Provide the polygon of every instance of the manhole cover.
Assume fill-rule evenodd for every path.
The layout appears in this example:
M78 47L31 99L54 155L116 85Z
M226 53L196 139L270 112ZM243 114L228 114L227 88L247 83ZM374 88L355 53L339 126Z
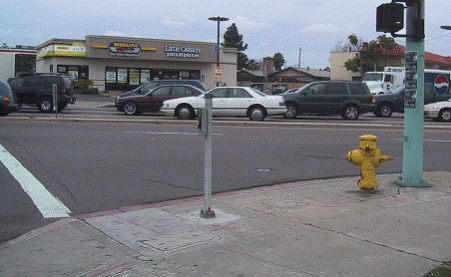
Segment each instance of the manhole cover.
M176 234L164 235L153 238L137 241L137 244L142 247L155 249L159 251L168 252L173 251L195 245L219 239L217 236L208 233L192 230L194 231L189 231L177 233Z
M266 202L265 205L281 208L291 208L296 207L308 205L306 204L308 203L297 200L277 200L279 201L274 201Z

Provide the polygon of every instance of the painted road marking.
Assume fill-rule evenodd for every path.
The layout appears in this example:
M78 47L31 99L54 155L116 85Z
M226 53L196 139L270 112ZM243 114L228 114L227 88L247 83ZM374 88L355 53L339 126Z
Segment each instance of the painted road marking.
M125 133L139 134L158 135L176 135L195 136L200 136L200 134L199 133L181 132L159 132L141 131L127 131ZM214 133L211 135L222 136L224 135L221 133Z
M14 178L19 182L23 189L30 197L41 213L44 218L53 218L70 217L69 213L71 212L59 199L52 195L36 177L30 172L13 156L0 144L0 162L2 162Z

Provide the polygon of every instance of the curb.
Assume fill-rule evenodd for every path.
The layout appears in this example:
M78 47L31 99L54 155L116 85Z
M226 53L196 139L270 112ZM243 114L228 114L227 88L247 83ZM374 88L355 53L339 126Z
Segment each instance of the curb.
M337 128L360 129L364 128L391 129L404 129L404 124L387 124L355 123L352 124L348 123L321 123L317 122L313 123L299 122L264 122L242 121L213 121L213 126L221 126L225 127L230 126L266 127L303 128ZM106 119L96 118L54 118L32 117L6 117L1 120L22 121L29 120L27 121L56 122L78 122L101 123L111 123L118 124L127 123L163 125L195 125L195 120L178 120L152 119L112 119L104 118ZM423 130L451 130L451 126L445 126L425 125Z

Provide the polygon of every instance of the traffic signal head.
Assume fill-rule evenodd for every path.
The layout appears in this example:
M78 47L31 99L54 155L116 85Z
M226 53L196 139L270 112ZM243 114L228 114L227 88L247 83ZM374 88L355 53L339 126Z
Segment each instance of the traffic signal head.
M380 32L389 33L394 33L399 31L404 28L404 5L397 3L386 3L388 4L383 4L377 7L376 18L376 31Z

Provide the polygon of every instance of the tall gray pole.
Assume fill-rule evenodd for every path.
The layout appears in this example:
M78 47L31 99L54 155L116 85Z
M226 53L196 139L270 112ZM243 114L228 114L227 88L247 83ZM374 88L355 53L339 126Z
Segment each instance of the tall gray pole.
M406 55L406 84L405 103L404 126L403 159L403 168L402 175L395 181L402 186L419 187L430 186L423 177L423 158L424 130L424 64L424 11L425 9L424 0L417 0L415 4L407 7L406 32L407 36ZM416 66L416 75L408 76L413 66ZM416 85L416 94L409 95L408 91L410 86L414 90Z
M212 183L212 102L213 94L205 94L205 108L204 112L201 116L206 116L206 126L202 126L206 128L204 150L204 168L205 166L204 175L204 208L199 215L204 218L211 218L215 217L215 214L211 207Z

